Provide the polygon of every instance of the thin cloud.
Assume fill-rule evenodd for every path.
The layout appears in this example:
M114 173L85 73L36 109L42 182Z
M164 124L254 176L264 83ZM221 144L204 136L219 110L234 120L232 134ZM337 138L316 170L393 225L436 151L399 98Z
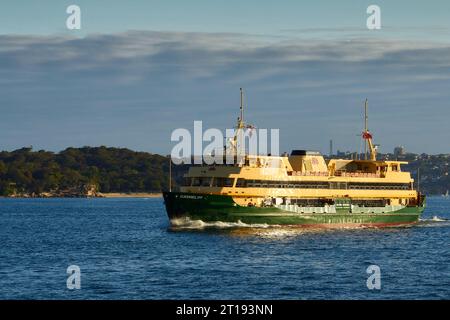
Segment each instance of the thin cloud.
M416 138L396 133L400 144L406 139L411 144L431 152L442 147L439 143L430 144L431 137L450 138L447 130L428 124L434 121L441 123L444 116L450 117L448 105L449 97L450 45L441 43L372 39L333 40L267 39L261 36L227 33L198 33L132 31L124 33L104 35L100 34L79 38L64 36L0 36L0 110L2 114L0 125L5 130L0 136L0 145L11 147L33 144L52 149L84 143L90 135L93 144L126 145L139 150L146 149L157 152L166 152L170 147L169 137L172 128L188 126L193 120L202 119L217 127L229 126L233 118L234 90L242 86L249 90L254 111L254 118L266 126L285 127L284 144L295 147L299 135L309 139L312 145L326 145L330 135L342 140L343 146L347 137L341 134L341 127L332 121L358 121L351 116L364 98L369 97L380 113L377 125L385 129L381 137L389 141L387 147L391 148L396 142L389 139L387 123L392 117L399 118L410 127L420 126L420 116L427 115L429 119L421 137ZM319 135L310 134L323 120L327 114L327 125ZM436 112L425 113L423 103L431 103ZM78 130L83 131L83 139L77 140L72 133ZM12 128L14 123L27 123L27 128ZM148 136L154 137L150 146Z

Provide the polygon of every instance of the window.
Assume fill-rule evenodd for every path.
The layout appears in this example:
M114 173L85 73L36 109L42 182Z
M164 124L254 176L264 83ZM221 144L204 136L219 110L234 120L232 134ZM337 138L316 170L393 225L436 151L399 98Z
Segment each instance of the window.
M236 187L246 187L246 180L241 178L238 178L237 180Z
M213 183L212 186L215 187L232 187L234 182L234 179L232 178L227 178L217 177L213 179Z
M192 177L192 182L191 186L200 187L209 187L211 184L211 179L213 178L207 177L194 177L193 179Z
M376 184L356 183L350 183L348 187L350 189L360 189L385 190L407 190L410 188L410 184Z
M201 186L203 187L207 187L211 186L211 182L212 178L208 178L210 177L206 178L202 178L201 181Z
M225 178L224 181L224 187L232 187L234 182L234 179L232 178Z
M183 179L182 186L191 186L192 179L190 177L186 177Z

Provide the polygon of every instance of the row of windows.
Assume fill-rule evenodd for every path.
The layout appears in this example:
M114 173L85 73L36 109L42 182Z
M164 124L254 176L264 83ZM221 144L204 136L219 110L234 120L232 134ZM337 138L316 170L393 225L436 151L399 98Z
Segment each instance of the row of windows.
M305 207L322 207L326 205L335 205L338 207L348 207L351 205L357 205L361 207L383 207L391 202L387 199L373 200L360 200L352 199L354 200L349 199L348 201L343 202L338 200L326 199L289 199L288 202L285 198L282 204L294 204L298 206Z
M318 188L322 189L325 188L329 188L329 184L325 182L294 182L296 181L289 182L285 181L263 180L254 180L238 179L235 187L241 187L264 188Z
M286 199L284 199L283 204L288 204L292 204L303 207L323 207L326 205L333 205L334 201L330 199L289 199L288 203L286 201Z
M389 200L351 200L351 204L353 205L357 205L361 207L383 207L389 204Z
M334 182L326 183L328 182L307 182L289 181L261 180L251 180L238 178L236 183L236 187L241 188L291 188L314 189L352 189L356 190L361 189L368 190L366 189L375 190L409 190L412 188L411 184L380 184L356 183ZM223 178L217 177L213 178L209 177L195 177L193 178L186 178L184 186L223 187L233 187L234 179L232 178Z
M302 182L292 181L288 182L284 181L256 180L237 179L236 187L255 187L266 188L264 187L273 188L283 188L322 189L330 188L331 189L358 189L385 190L407 190L411 189L411 185L407 183L408 184L379 184L357 183L333 182L328 183L326 182Z
M348 187L348 189L363 189L382 190L410 190L411 188L412 187L408 184L404 184L398 185L397 184L393 185L351 185L351 183Z
M232 187L234 182L234 178L222 178L200 177L196 177L194 178L186 178L183 185L186 186L193 186L200 187L198 186L207 187Z

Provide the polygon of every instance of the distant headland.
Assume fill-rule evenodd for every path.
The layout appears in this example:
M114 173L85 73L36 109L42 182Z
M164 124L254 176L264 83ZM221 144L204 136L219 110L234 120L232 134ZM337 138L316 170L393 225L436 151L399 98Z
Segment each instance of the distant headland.
M161 196L160 191L168 188L169 157L143 152L137 152L122 148L94 147L83 147L81 148L69 148L57 153L41 150L35 151L30 148L23 148L10 152L4 151L0 152L0 196L7 197L21 197L25 198L38 197L46 198L51 197L153 197ZM182 177L181 168L173 168L172 176L174 185L181 181Z
M0 196L7 197L160 197L161 191L169 188L169 157L145 152L137 152L124 148L102 147L95 147L69 148L57 153L42 150L34 151L31 147L10 151L0 151ZM404 168L412 173L417 182L417 173L420 167L420 188L422 192L431 195L445 194L450 187L449 165L450 161L450 154L431 155L425 154L399 153L401 154L379 154L379 158L404 160L410 162ZM172 165L172 184L175 189L183 181L183 175L188 167L184 165ZM356 154L339 152L339 154L326 156L328 158L353 158Z

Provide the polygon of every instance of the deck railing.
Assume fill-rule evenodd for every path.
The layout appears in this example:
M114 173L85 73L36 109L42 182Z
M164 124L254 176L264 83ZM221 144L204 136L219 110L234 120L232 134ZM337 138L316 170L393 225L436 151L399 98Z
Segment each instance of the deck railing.
M297 176L329 176L329 173L327 172L315 172L309 171L305 172L299 171L293 171L289 173L288 174L288 175Z
M340 171L336 171L334 175L336 176L349 177L355 177L374 178L381 178L381 174L379 173L360 172L350 172Z

